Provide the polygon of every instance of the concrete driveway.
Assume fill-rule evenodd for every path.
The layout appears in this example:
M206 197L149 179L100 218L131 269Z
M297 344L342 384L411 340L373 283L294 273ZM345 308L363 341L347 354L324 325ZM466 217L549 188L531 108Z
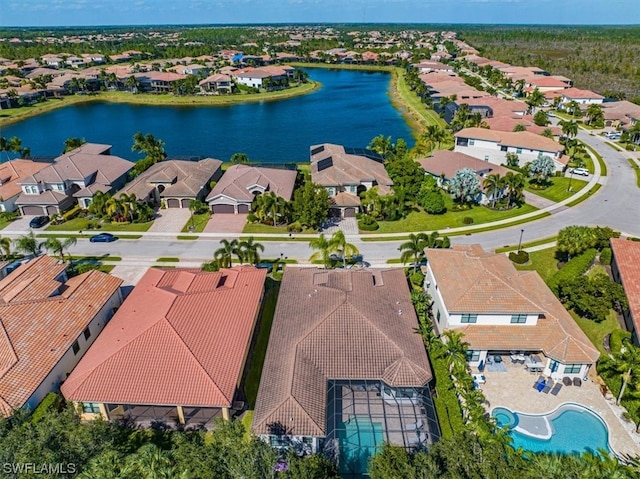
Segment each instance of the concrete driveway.
M219 214L213 214L204 229L204 233L218 233L241 234L247 221L247 214Z
M191 216L191 211L187 208L167 208L158 210L154 222L151 226L148 231L151 232L176 233L180 233L183 228Z
M32 219L36 217L36 215L28 215L24 216L20 216L14 221L7 225L5 229L7 231L26 232L30 230L29 223ZM35 232L45 229L48 224L40 228L34 229Z

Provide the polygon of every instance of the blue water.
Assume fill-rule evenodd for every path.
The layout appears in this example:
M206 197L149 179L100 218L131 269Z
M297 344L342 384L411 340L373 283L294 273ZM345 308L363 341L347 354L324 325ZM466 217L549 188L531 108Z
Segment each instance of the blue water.
M322 88L313 93L284 100L211 107L142 106L122 104L96 103L66 107L2 128L1 135L5 137L19 136L24 146L31 148L32 155L58 155L62 149L64 141L70 137L83 137L89 142L113 144L112 153L134 161L141 156L131 152L132 136L137 132L150 133L164 141L169 156L200 155L228 160L233 153L244 151L252 161L266 161L279 163L309 161L309 145L329 142L364 148L374 136L381 134L395 138L403 138L412 146L411 131L398 111L391 105L388 94L390 78L389 73L341 70L309 69L310 78L322 83Z
M341 474L351 474L359 476L367 472L369 460L383 444L384 440L382 424L377 422L373 422L367 417L357 416L344 425L344 429L339 432L338 436L340 443L340 470Z
M597 416L586 410L566 409L551 421L554 433L549 440L540 440L513 430L509 433L513 440L512 446L516 448L521 447L525 450L536 452L554 452L566 454L581 453L588 451L597 452L600 448L609 452L607 427Z

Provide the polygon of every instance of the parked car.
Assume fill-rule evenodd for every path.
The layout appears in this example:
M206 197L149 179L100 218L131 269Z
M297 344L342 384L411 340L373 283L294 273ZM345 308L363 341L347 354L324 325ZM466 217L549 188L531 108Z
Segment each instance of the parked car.
M93 243L98 242L111 242L115 241L119 238L109 233L101 233L90 237L89 241Z
M572 168L570 171L570 173L583 176L589 176L589 172L587 169L583 168Z
M43 226L49 222L49 217L47 216L37 216L30 220L29 227L32 228L39 228Z

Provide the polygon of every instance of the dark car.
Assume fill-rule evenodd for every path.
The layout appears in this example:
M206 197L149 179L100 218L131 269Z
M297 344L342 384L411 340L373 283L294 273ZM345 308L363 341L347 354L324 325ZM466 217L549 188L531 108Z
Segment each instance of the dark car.
M39 228L43 226L49 222L49 217L47 216L39 216L32 218L29 224L30 229L31 228Z
M115 236L109 233L101 233L90 237L89 241L93 243L96 242L112 242L117 240L118 238Z

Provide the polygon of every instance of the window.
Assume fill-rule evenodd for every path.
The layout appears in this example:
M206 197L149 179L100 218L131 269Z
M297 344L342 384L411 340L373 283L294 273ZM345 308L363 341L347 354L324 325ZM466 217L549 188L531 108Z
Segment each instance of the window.
M566 374L576 374L581 372L582 366L581 364L568 364L570 365L565 365L564 372Z
M90 328L88 326L84 331L84 336L85 340L88 340L91 336Z
M474 362L479 361L480 357L480 351L478 350L468 350L466 354L467 360L467 361L472 362Z
M500 148L500 150L504 152L508 151L508 147L506 145L502 145Z
M477 314L462 314L461 321L461 323L476 323L477 321Z
M525 314L515 314L511 316L511 318L510 322L513 324L519 324L526 323L527 315Z
M471 139L469 139L469 146L474 146L475 142L475 140Z
M516 148L516 152L517 154L521 154L522 152L522 148Z
M349 190L351 193L355 193L356 191L356 187L355 185L351 185L349 186Z
M436 314L436 318L438 322L439 321L441 316L441 313L439 309L438 309Z
M100 409L98 404L96 403L87 402L83 403L83 412L86 413L100 413Z
M73 352L75 356L78 352L79 352L80 348L78 341L75 341L72 346Z

